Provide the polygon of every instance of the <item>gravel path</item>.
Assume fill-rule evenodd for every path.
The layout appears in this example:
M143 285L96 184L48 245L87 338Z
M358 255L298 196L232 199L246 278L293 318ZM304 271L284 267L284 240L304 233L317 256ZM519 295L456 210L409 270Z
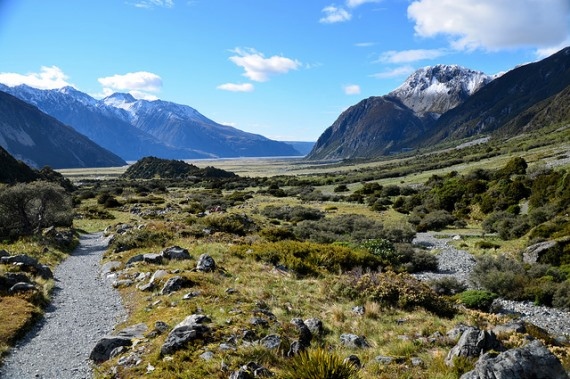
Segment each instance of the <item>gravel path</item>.
M464 250L460 250L449 244L450 238L437 238L431 233L417 233L413 243L417 245L423 246L431 250L435 249L439 250L438 257L438 271L417 273L413 275L421 280L429 280L448 276L452 276L472 288L472 286L468 279L471 272L476 262L473 256ZM563 336L570 339L570 312L565 312L557 309L541 306L537 306L530 302L526 302L510 301L502 299L497 299L494 303L493 307L502 313L515 315L522 320L538 326L546 330L553 335L558 337Z
M12 351L5 361L5 365L0 370L0 378L9 379L26 379L30 378L59 379L91 378L92 372L88 358L93 347L100 338L110 333L115 325L123 319L126 315L118 293L100 277L100 260L108 244L108 239L104 239L101 233L81 235L79 247L63 262L55 270L56 283L51 304L45 311L45 316Z

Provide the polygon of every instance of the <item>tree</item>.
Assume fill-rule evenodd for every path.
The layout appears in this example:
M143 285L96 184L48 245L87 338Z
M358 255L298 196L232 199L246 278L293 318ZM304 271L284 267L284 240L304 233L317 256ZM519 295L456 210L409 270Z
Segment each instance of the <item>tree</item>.
M71 198L61 186L49 182L38 181L30 183L21 183L0 188L0 237L14 237L39 233L42 228L53 226L71 226L73 218L72 203Z

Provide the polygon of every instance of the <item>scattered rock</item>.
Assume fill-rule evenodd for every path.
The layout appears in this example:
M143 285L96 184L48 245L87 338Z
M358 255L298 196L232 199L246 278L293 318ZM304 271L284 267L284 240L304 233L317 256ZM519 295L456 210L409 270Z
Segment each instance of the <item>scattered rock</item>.
M121 268L123 264L119 261L110 261L105 263L104 263L101 268L101 275L102 277L106 277L113 272Z
M113 336L104 337L99 340L93 349L89 357L92 360L96 363L101 363L106 361L110 359L114 350L120 347L127 347L132 345L131 339L127 337Z
M340 337L340 342L345 346L351 348L366 348L370 346L364 337L359 336L354 334L342 334Z
M193 291L188 293L183 296L183 300L189 300L196 297L200 295L202 293L199 291Z
M216 268L216 264L214 260L210 255L206 254L203 254L199 257L196 268L198 271L207 272L211 272L215 270Z
M148 254L143 254L143 261L147 263L154 264L162 264L163 260L163 256L160 254L150 253L146 253Z
M324 329L323 324L321 320L317 318L311 318L304 321L305 324L314 336L315 335L320 336L324 334Z
M121 330L118 334L118 336L125 337L133 339L134 338L143 338L148 329L147 325L143 323L139 323L128 327Z
M168 280L165 284L161 291L162 294L165 295L179 290L183 288L187 288L193 286L194 284L192 281L184 277L178 276L176 276L169 279Z
M281 344L281 337L277 335L273 334L265 337L260 340L260 344L266 348L269 349L278 349Z
M162 251L161 254L164 258L171 260L188 260L192 258L187 249L179 247L180 246L171 246Z
M514 321L503 325L498 325L493 328L493 332L496 334L506 333L526 333L526 327L523 321Z
M207 351L200 355L200 357L204 360L209 361L213 359L214 357L214 353L210 351Z
M517 349L512 349L504 352L494 357L490 354L485 354L480 358L476 364L475 369L462 375L460 379L493 379L497 378L506 379L518 379L522 378L545 379L568 379L569 377L565 371L560 361L538 340L534 340L525 346Z
M21 271L28 272L33 274L38 275L44 279L53 279L53 274L51 270L48 266L41 264L34 258L24 254L19 255L11 256L2 256L0 259L0 263L4 264L8 264L17 265Z
M35 285L31 283L23 282L19 282L15 284L9 289L10 294L11 293L26 292L32 291L36 291L37 289Z
M523 263L534 264L539 262L541 257L545 254L556 249L559 251L560 247L556 241L546 241L537 243L527 247L523 252Z
M131 265L137 262L141 262L144 260L144 256L143 254L139 254L132 257L127 261L126 265Z
M356 306L352 308L352 312L358 315L364 315L365 311L365 307L363 306Z
M494 332L481 330L474 327L470 327L464 331L458 342L451 350L448 354L445 360L446 364L453 367L453 362L455 357L479 357L481 354L490 350L500 351L502 347L500 343L496 338Z
M388 364L392 363L393 359L392 357L384 356L377 356L376 358L375 356L375 361L379 363L384 365L388 365Z
M360 359L356 355L352 354L343 360L343 363L349 363L356 367L358 369L360 369L362 367Z
M173 328L161 348L161 355L169 355L183 348L191 341L198 339L203 339L210 333L210 328L202 324L211 321L206 315L194 314L189 316Z
M113 281L112 286L115 288L128 287L133 285L134 283L134 281L129 279L120 279L122 280L117 280Z
M424 364L423 360L421 358L417 357L413 357L412 356L411 361L412 366L423 366Z
M256 326L260 326L265 327L269 325L269 322L266 320L262 318L256 317L254 317L250 319L249 323L252 325Z

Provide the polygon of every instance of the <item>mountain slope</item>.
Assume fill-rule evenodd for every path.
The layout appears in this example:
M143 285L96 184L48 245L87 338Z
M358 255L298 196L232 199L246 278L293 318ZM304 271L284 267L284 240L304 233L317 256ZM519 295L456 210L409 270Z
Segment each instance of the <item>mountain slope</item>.
M4 86L0 84L0 90L4 90L25 101L36 106L41 110L64 123L71 126L76 130L101 146L113 152L126 160L135 160L147 155L154 155L169 158L198 158L211 157L211 155L197 152L190 149L182 149L166 145L117 116L117 109L99 105L98 101L88 95L69 87L51 90L40 90L24 85L13 87Z
M126 121L166 144L182 148L189 147L196 150L222 157L257 156L282 156L301 155L292 147L284 143L271 140L260 135L245 132L229 126L219 124L207 118L191 107L160 100L151 101L134 99L131 95L118 93L103 99L101 103L125 111L119 114Z
M4 149L0 145L0 183L29 182L38 178L38 174L25 164L22 162L17 160Z
M6 93L0 91L0 145L16 158L34 167L49 166L53 168L69 168L92 167L121 166L127 164L120 157L102 148L86 137L52 117L45 114L33 106Z
M345 111L320 137L311 152L307 155L307 159L345 159L374 157L396 152L417 146L418 140L430 129L441 114L456 106L489 82L492 78L482 73L457 66L438 65L421 69L412 74L400 87L385 96L366 99Z
M397 99L385 96L383 97L370 97L351 107L341 114L337 120L320 136L307 159L349 159L379 156L398 151L408 147L408 143L415 139L418 133L423 133L426 127L430 122L419 117Z
M505 128L513 120L526 110L559 93L570 85L570 46L549 57L537 62L518 67L506 73L493 81L469 98L461 105L444 114L438 121L432 135L425 140L427 144L435 143L445 139L458 139L480 134L496 133L501 135L510 136L515 135L520 131L515 128Z

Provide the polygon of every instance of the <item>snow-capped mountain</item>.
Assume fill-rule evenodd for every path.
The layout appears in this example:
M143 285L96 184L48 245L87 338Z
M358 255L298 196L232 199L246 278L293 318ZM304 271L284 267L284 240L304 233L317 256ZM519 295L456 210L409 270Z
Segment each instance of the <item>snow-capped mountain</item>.
M408 107L421 117L429 113L437 118L442 114L460 104L481 88L493 80L493 77L482 72L469 69L456 65L436 65L419 69L409 76L403 84L388 94L399 99Z
M137 160L145 156L155 156L163 158L180 159L223 157L297 155L301 155L289 145L216 123L189 106L158 100L154 101L138 100L128 94L114 94L100 101L71 87L48 90L41 90L23 85L10 87L0 84L0 89L36 106L44 112L72 127L95 142L127 160Z

